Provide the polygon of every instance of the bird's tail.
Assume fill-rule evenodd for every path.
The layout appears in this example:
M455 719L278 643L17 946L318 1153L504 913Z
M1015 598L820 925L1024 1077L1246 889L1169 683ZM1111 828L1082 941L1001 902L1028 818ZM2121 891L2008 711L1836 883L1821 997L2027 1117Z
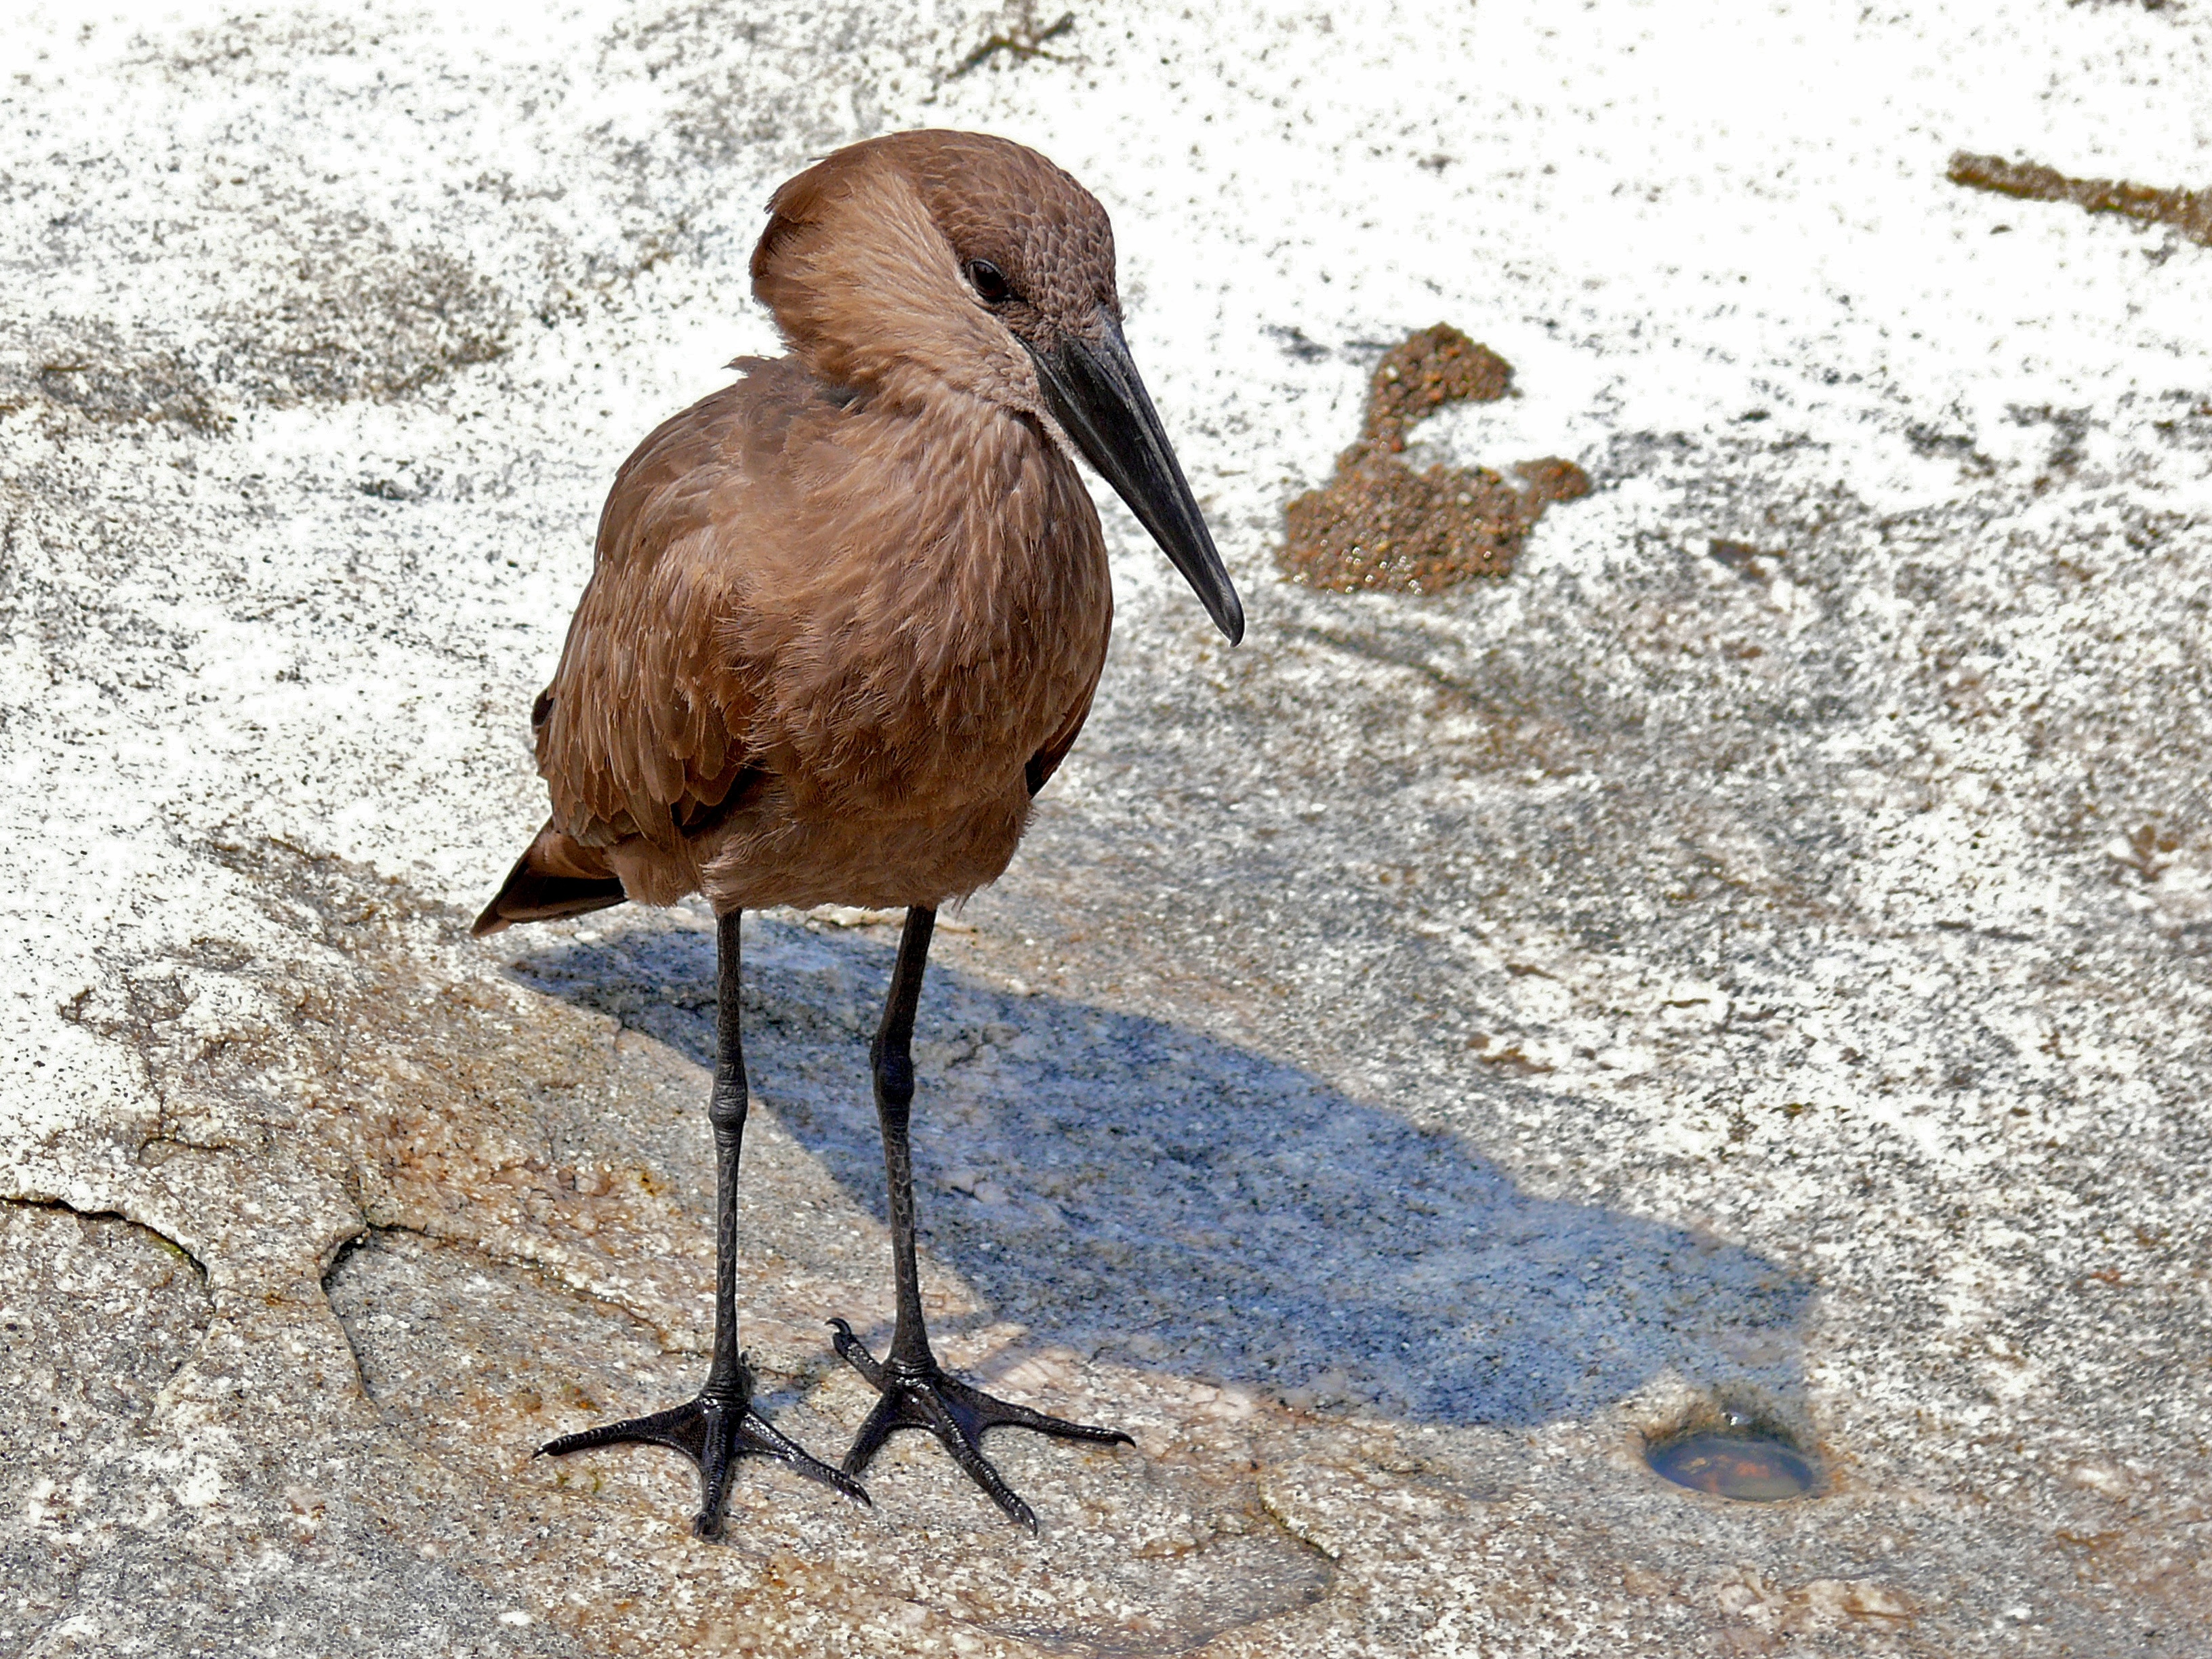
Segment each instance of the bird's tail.
M549 821L513 867L498 893L475 921L471 932L477 938L495 933L516 922L544 921L601 909L625 902L626 891L599 851L573 840Z

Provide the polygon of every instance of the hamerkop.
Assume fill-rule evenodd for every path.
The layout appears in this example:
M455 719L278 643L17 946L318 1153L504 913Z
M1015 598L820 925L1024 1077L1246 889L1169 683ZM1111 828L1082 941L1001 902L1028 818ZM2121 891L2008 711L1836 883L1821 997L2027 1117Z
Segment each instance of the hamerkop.
M700 1535L717 1535L733 1462L765 1455L865 1503L858 1478L892 1431L926 1428L1012 1520L1036 1522L979 1448L985 1430L1008 1425L1085 1441L1128 1438L994 1398L942 1370L930 1347L918 1289L908 1126L914 1081L909 1045L937 908L996 879L1014 854L1035 797L1071 749L1091 708L1111 629L1110 579L1100 522L1070 450L1086 457L1136 514L1232 643L1243 634L1242 608L1123 340L1109 217L1076 181L1029 149L986 135L915 131L845 148L779 188L751 262L752 285L791 348L784 358L739 360L744 377L660 425L620 468L599 521L594 569L532 724L552 814L474 927L477 934L633 901L663 905L702 892L718 917L718 1055L708 1107L717 1158L715 1328L708 1375L697 1399L663 1412L552 1440L547 1454L642 1442L680 1450L701 1469ZM881 1396L837 1471L817 1461L757 1413L736 1328L736 1182L749 1092L739 1035L739 915L747 906L904 907L907 917L871 1062L889 1187L896 1325L880 1363L840 1319L834 1346Z

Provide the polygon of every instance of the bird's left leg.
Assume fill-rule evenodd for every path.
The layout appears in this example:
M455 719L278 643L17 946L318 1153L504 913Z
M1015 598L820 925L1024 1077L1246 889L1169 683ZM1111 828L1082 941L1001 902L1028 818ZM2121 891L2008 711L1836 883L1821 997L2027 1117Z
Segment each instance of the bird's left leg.
M716 1270L714 1328L708 1377L696 1400L650 1415L561 1437L540 1447L539 1455L562 1455L611 1445L643 1443L680 1452L698 1466L702 1498L693 1524L696 1535L712 1540L723 1533L725 1502L735 1464L746 1455L769 1457L864 1504L867 1495L853 1478L816 1460L762 1416L753 1405L754 1373L738 1346L736 1296L738 1174L748 1096L740 1030L739 912L731 911L718 921L718 1051L708 1111L716 1157Z
M994 1397L943 1372L931 1349L923 1320L915 1261L915 1210L912 1183L909 1119L915 1080L909 1045L934 920L933 909L916 906L908 910L881 1026L871 1050L875 1093L884 1144L894 1259L896 1322L890 1352L879 1364L843 1320L834 1320L836 1349L882 1396L843 1461L844 1474L858 1478L891 1432L904 1428L925 1429L937 1437L960 1466L1012 1520L1036 1530L1034 1513L980 1450L981 1434L996 1426L1018 1426L1061 1437L1094 1442L1133 1443L1125 1432L1065 1421Z

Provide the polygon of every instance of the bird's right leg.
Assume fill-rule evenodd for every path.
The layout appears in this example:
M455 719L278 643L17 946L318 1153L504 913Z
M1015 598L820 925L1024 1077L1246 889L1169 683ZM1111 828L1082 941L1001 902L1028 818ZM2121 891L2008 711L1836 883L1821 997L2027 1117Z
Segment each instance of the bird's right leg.
M1015 1426L1062 1438L1100 1443L1134 1443L1125 1432L1061 1419L988 1394L942 1370L928 1341L919 1291L909 1130L914 1079L910 1041L935 915L933 909L914 906L908 914L881 1027L871 1052L885 1162L894 1268L896 1322L890 1351L880 1363L843 1320L834 1320L836 1349L880 1395L843 1462L846 1474L860 1475L891 1433L901 1429L924 1429L936 1437L958 1464L1011 1520L1036 1530L1036 1516L981 1450L981 1436L993 1428Z
M737 1176L748 1097L739 1029L739 912L732 911L718 922L718 1056L708 1111L715 1144L717 1195L715 1321L709 1376L693 1401L649 1415L561 1437L541 1447L538 1455L560 1455L612 1444L647 1443L678 1450L699 1468L703 1496L693 1528L701 1538L717 1538L722 1530L722 1510L734 1462L744 1455L768 1455L864 1504L867 1496L854 1478L813 1458L751 1408L754 1376L738 1345L735 1297Z

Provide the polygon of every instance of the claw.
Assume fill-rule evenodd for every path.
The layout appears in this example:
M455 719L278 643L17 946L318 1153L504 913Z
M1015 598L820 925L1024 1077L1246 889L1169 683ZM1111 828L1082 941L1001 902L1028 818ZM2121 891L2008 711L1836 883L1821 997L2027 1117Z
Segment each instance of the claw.
M922 1368L881 1365L842 1319L832 1319L836 1352L879 1393L879 1399L842 1462L842 1473L854 1478L862 1474L893 1431L921 1428L936 1436L955 1462L1011 1520L1035 1533L1040 1529L1036 1516L980 1449L983 1433L1000 1426L1022 1427L1057 1437L1102 1443L1135 1443L1126 1432L1058 1419L988 1395L944 1372L933 1360Z
M641 1417L559 1437L540 1447L536 1455L558 1456L615 1444L647 1443L682 1453L700 1470L702 1503L692 1522L695 1534L708 1540L721 1535L724 1505L736 1462L747 1455L774 1457L805 1478L830 1487L865 1507L871 1504L865 1489L848 1473L820 1462L751 1408L749 1399L726 1399L702 1395L690 1402Z

